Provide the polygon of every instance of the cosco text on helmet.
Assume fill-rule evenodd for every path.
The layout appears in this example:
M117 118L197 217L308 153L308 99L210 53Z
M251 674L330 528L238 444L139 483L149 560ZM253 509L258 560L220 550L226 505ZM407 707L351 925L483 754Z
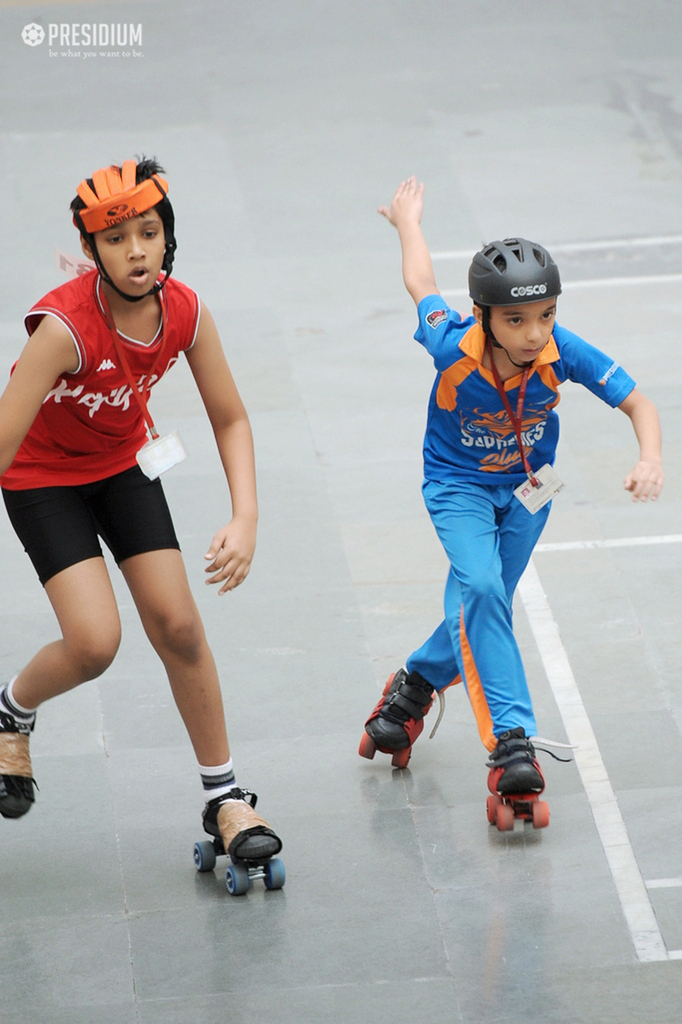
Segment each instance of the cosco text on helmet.
M537 284L539 285L524 286L520 286L512 288L510 293L512 297L522 297L534 295L544 295L547 291L547 284Z

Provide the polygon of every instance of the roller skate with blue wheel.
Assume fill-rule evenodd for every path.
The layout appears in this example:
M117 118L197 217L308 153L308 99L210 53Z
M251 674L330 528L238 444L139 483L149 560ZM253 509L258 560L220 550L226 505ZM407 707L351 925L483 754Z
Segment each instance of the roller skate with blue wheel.
M267 889L280 889L284 885L286 876L283 862L276 856L282 848L282 842L266 821L255 812L257 797L255 793L235 787L228 794L215 798L207 803L202 816L204 829L213 839L196 842L194 849L194 863L199 872L211 871L215 867L217 857L227 855L231 861L226 870L226 885L230 895L241 895L247 892L253 880L262 878Z
M515 819L532 822L534 828L545 828L549 823L549 805L538 797L545 789L545 780L535 754L535 749L521 726L500 735L487 763L489 768L488 785L491 794L487 799L487 816L490 823L495 825L499 831L513 831Z
M412 747L424 728L423 720L435 700L435 689L418 673L401 668L388 679L380 700L365 724L365 730L358 751L361 757L372 759L377 750L392 755L392 765L397 768L405 768L410 760Z

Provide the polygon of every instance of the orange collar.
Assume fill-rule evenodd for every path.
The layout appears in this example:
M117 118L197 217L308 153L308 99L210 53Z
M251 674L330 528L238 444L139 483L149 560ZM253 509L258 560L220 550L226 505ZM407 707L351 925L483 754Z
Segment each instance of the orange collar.
M485 372L489 373L483 365L483 356L485 349L485 337L481 326L476 322L467 331L460 342L459 346L463 352L475 360L482 367ZM559 360L560 356L556 343L552 334L545 346L531 365L531 371L542 365Z

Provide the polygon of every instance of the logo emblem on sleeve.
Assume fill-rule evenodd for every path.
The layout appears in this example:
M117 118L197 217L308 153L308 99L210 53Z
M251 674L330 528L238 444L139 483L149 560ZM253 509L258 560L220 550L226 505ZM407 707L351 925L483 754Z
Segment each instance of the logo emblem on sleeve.
M425 317L426 321L429 326L434 329L441 323L447 320L448 314L447 310L434 310Z

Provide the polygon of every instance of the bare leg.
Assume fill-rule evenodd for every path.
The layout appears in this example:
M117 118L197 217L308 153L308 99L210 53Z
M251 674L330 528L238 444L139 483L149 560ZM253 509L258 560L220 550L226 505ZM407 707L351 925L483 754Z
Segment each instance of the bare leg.
M206 766L224 764L230 758L222 699L216 665L206 639L200 616L191 592L180 552L172 548L132 556L121 564L121 569L132 594L147 636L164 664L175 701L187 730L199 763Z
M43 647L19 673L14 684L13 695L18 703L28 709L34 709L44 701L102 674L114 659L120 642L121 631L119 615L109 575L103 558L95 557L75 564L52 577L45 585L45 590L57 617L62 633L62 638Z

